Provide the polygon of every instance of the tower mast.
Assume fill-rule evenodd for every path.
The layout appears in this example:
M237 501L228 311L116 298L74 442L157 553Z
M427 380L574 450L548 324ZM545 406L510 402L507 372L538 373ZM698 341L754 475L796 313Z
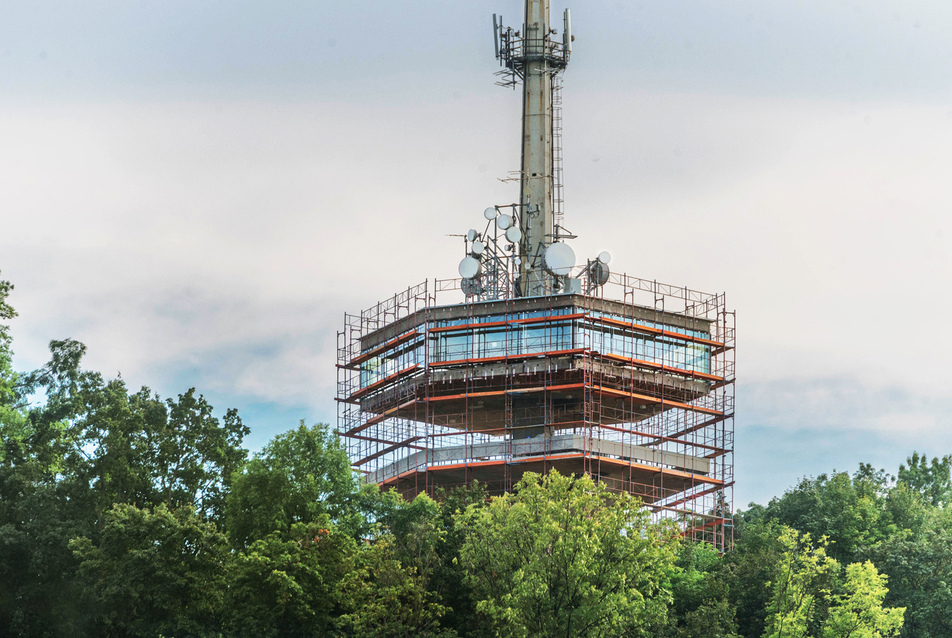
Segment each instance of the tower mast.
M521 261L516 296L543 296L558 291L558 278L544 268L543 258L546 248L559 239L555 222L554 199L555 182L553 152L553 90L557 74L564 70L570 58L571 40L569 11L565 11L562 41L555 40L549 17L549 0L526 0L522 32L496 24L497 56L505 69L499 73L505 78L500 84L514 87L521 81L523 89L522 150L518 220L523 236L519 249Z

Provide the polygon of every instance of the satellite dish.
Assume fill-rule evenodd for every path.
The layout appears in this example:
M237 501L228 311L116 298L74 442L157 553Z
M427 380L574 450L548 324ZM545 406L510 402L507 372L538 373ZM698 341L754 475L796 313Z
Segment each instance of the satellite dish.
M496 219L499 214L498 210L494 207L489 207L484 210L484 217L488 220Z
M485 248L485 244L480 241L475 241L472 245L472 254L476 256L480 255L484 252Z
M518 256L514 258L514 264L517 266L521 265L522 261L520 257L519 258Z
M466 278L470 278L474 277L478 274L480 267L480 262L475 258L467 256L460 263L458 267L458 271L461 277Z
M477 231L473 229L470 229L467 233L466 237L469 241L473 241L476 239L477 235Z
M566 244L561 242L557 242L550 245L543 253L543 264L546 270L550 273L557 276L564 276L569 274L575 265L575 255L573 250Z
M522 236L521 230L516 226L510 226L507 230L506 228L505 236L507 240L513 243L520 243Z
M591 264L588 270L588 279L591 284L597 286L602 286L608 282L610 273L608 266L599 259Z
M609 264L611 260L611 254L607 251L603 251L598 254L597 261L605 265Z
M470 296L476 296L481 292L478 280L471 278L463 278L461 281L461 288L465 295Z
M513 218L509 215L501 215L496 218L496 223L497 227L501 230L505 230L513 225Z

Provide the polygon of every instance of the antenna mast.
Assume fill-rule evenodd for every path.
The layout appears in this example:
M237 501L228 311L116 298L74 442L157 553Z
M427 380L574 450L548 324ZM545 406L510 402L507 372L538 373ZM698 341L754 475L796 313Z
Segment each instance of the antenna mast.
M501 18L493 17L497 59L504 68L497 75L501 76L500 85L514 88L521 83L523 87L521 189L517 218L522 235L518 253L521 259L515 293L519 297L548 295L559 291L562 286L559 264L550 264L545 260L546 250L561 238L555 219L554 193L556 189L553 144L554 137L553 96L558 84L558 75L566 68L571 55L572 41L570 15L566 8L561 43L554 37L557 32L551 28L549 17L549 0L526 0L524 20L521 32L502 26Z

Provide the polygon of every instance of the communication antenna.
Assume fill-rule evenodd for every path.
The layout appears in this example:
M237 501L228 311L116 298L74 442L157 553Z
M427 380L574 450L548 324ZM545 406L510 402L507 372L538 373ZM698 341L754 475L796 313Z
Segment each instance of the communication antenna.
M570 274L575 265L575 254L571 247L566 244L561 242L557 242L549 245L543 254L543 262L545 270L552 275L559 277L563 277Z

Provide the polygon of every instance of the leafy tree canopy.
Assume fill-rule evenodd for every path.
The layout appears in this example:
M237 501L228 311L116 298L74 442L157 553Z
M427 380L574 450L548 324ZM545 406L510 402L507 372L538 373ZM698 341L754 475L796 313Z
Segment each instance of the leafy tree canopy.
M298 428L277 436L234 476L227 507L227 525L233 544L243 548L275 531L286 532L296 523L308 524L328 516L338 527L356 536L368 531L367 515L376 499L376 489L362 485L350 467L350 462L338 437L324 424L308 426L302 421Z
M553 471L544 477L527 472L512 493L497 497L486 507L469 506L462 521L467 535L459 556L478 601L476 609L504 634L515 636L584 636L649 635L652 627L663 625L671 595L668 584L673 570L676 542L672 528L653 524L637 499L625 493L613 494L589 477L565 477Z
M941 459L934 457L930 463L925 455L920 456L918 452L914 452L911 457L907 458L906 464L900 464L897 476L899 482L906 484L913 490L923 496L925 500L935 506L948 504L952 491L952 454L943 456Z

